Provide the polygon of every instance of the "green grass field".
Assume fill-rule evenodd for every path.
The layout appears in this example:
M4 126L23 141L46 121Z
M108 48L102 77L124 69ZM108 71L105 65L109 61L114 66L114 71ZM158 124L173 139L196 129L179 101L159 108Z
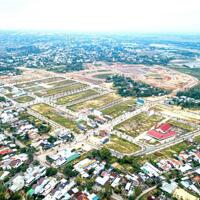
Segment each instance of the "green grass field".
M26 103L34 100L34 98L29 96L22 96L20 97L19 97L15 99L14 100L19 103Z
M163 119L161 116L156 115L148 116L148 114L143 112L115 126L114 129L122 132L127 134L128 135L135 137L144 132L147 131L154 126Z
M44 90L36 93L36 95L40 97L45 96L49 96L65 92L68 92L73 90L77 90L83 88L87 86L86 84L78 83L77 84L66 86L56 88Z
M193 76L199 79L200 81L200 68L192 68L186 67L182 66L184 67L169 67L180 72Z
M49 83L47 84L53 87L58 87L63 86L69 84L75 83L75 81L71 80L66 80L57 82Z
M115 105L111 107L107 108L103 110L102 111L102 112L104 115L108 115L114 118L119 116L123 114L124 113L128 112L134 109L135 105L135 99L128 99L130 100L125 100L125 101Z
M170 120L166 122L172 125L181 129L183 129L187 131L191 132L196 130L197 129L184 123L172 120Z
M24 89L26 91L31 92L35 92L43 90L45 90L45 88L39 85L36 85L36 86Z
M94 90L90 89L82 92L81 92L70 95L57 99L57 104L59 105L63 105L68 103L74 101L78 100L83 99L90 96L96 95L99 93Z
M139 151L141 148L139 146L128 141L118 137L114 135L113 134L110 138L109 144L108 142L105 146L110 149L112 149L121 153L128 154L129 154Z
M106 94L101 96L84 102L77 104L73 105L68 108L74 111L78 111L80 110L92 108L97 109L110 103L115 100L119 99L120 97L119 95L112 93L108 93L110 94Z
M114 74L108 73L104 73L106 74L98 74L94 76L95 78L102 79L106 79L110 76Z
M35 104L37 105L33 105L31 108L35 111L47 118L53 121L54 121L62 126L63 126L70 129L70 130L74 130L72 131L79 133L80 131L77 127L75 121L60 115L56 109L46 104Z
M199 145L200 143L200 135L194 138L195 143L196 141Z
M15 85L16 87L21 88L25 88L34 86L39 84L40 83L39 79L38 81L34 81L20 84Z
M49 78L41 80L42 83L49 83L57 81L61 81L65 79L66 78L60 77L53 77Z
M140 157L136 157L138 158L138 163L142 164L143 163L147 161L156 161L166 158L174 158L172 157L176 154L178 154L182 151L192 147L192 146L187 143L188 142L185 142L185 141L170 147L162 150L158 152L155 152L155 153Z

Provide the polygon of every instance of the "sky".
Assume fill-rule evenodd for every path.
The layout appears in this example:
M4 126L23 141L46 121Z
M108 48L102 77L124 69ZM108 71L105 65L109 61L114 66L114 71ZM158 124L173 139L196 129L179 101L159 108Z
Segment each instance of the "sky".
M200 0L0 0L0 29L7 30L53 30L99 32L123 32L127 31L134 32L150 32L171 33L169 32L178 33L200 33Z

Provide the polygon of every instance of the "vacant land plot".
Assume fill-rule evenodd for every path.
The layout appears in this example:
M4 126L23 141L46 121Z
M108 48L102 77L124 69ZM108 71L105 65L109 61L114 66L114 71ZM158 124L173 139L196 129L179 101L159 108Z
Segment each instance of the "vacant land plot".
M67 92L80 89L85 87L87 86L86 84L78 83L76 84L75 84L67 86L60 87L51 89L44 90L36 93L36 95L40 97L45 96L50 96L65 92Z
M139 146L128 141L118 137L114 135L113 134L110 138L110 140L108 144L106 144L106 147L110 149L112 149L118 152L126 154L130 154L140 150L141 148Z
M156 115L148 116L148 114L143 112L115 126L114 129L125 133L128 135L135 137L139 135L139 134L144 132L148 130L154 126L163 119L161 116Z
M120 98L119 95L118 95L114 93L109 93L93 99L91 100L90 100L77 104L73 105L68 108L74 111L78 111L80 110L92 108L97 109L114 101L115 100L119 99Z
M147 161L156 161L166 158L173 158L174 156L175 155L180 153L181 151L186 150L190 148L193 148L193 146L184 141L180 143L165 149L158 152L155 152L155 153L140 157L136 157L138 158L138 161L137 162L141 164Z
M107 73L105 74L98 74L94 76L95 78L102 79L107 79L108 77L113 75L114 74Z
M49 78L41 80L42 83L48 83L57 81L61 81L65 79L66 78L60 77L53 77Z
M102 113L105 115L108 115L114 118L119 116L123 114L124 113L131 111L135 108L135 99L130 99L126 100L122 102L112 106L103 110L102 109Z
M200 135L194 138L195 143L196 141L199 145L200 143Z
M191 132L195 130L196 130L196 128L186 124L186 123L176 121L172 120L170 120L166 122L174 126L187 131Z
M78 100L83 99L90 96L96 95L99 93L94 90L90 89L82 92L81 92L70 95L60 98L57 100L57 104L62 105L69 103L73 101L74 101Z
M34 100L34 98L29 96L22 96L20 97L19 97L15 99L14 100L19 103L26 103Z
M55 82L47 84L53 87L58 87L71 84L75 83L75 81L71 80L65 80L63 81Z
M41 86L38 85L36 86L24 89L25 91L32 92L36 92L42 90L46 89L45 88Z
M39 79L38 81L34 81L20 84L15 85L16 87L21 88L25 88L34 86L40 83Z
M56 109L46 104L37 104L32 106L32 109L45 117L53 121L54 121L62 126L66 127L67 128L76 132L79 132L79 130L76 125L75 121L60 115Z

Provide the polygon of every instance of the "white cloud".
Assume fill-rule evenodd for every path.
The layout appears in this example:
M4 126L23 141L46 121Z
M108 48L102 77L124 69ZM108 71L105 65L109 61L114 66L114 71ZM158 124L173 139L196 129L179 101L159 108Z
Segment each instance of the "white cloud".
M129 31L154 32L154 31L161 32L180 31L200 32L200 0L117 0L0 0L0 28L3 29L11 28L20 29L54 29L69 30L92 31Z

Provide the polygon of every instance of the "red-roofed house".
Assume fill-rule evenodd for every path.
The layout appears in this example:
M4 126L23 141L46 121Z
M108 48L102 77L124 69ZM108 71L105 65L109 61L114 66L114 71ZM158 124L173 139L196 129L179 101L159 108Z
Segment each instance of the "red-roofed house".
M170 130L171 129L171 125L167 123L164 123L160 125L157 129L159 132L163 132L164 133Z
M177 134L173 131L169 131L165 133L160 132L156 130L150 130L149 132L148 130L148 135L156 139L160 140L167 139L167 138L175 136Z

